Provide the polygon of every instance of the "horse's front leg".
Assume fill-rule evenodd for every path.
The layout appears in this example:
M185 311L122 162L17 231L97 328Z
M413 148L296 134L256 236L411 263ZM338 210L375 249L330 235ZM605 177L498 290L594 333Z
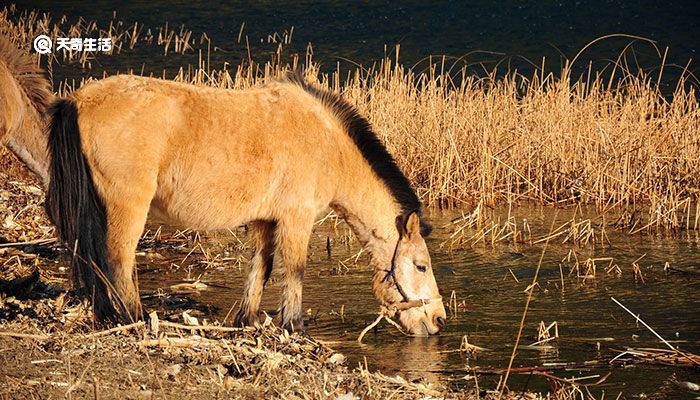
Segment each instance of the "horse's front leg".
M249 226L255 248L255 254L252 260L249 274L246 283L243 297L240 308L233 323L237 326L255 325L259 323L258 313L264 287L270 276L273 264L273 260L275 248L274 244L276 223L272 221L254 221Z
M281 327L295 331L304 331L302 315L302 287L309 241L313 225L314 213L304 213L299 210L295 212L286 213L283 219L278 222L277 233L277 247L285 267L285 277L278 319Z

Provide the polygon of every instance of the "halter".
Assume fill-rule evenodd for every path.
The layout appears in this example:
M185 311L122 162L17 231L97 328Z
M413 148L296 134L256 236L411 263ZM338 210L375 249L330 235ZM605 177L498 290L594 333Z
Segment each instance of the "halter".
M386 283L390 279L392 279L397 290L402 297L402 301L398 302L382 304L386 311L386 313L392 316L397 312L419 307L422 307L427 316L427 312L424 307L428 304L433 303L442 302L442 297L427 299L410 300L398 281L394 272L395 272L396 259L401 239L399 238L395 247L394 252L392 257L391 268L390 270L384 270L388 273L384 279Z

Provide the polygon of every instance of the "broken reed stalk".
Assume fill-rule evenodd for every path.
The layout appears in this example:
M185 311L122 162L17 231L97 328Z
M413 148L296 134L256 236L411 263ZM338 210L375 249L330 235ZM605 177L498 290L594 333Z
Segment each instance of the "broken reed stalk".
M538 263L530 288L524 309L521 319L515 344L514 343L513 350L508 365L505 376L500 385L498 400L502 398L517 351L518 346L520 341L526 317L535 287L537 285L537 281L545 253L549 244L549 240L547 240L544 245ZM550 234L554 228L554 225L558 212L555 212L551 223Z
M364 337L370 330L378 325L382 320L386 320L390 324L396 328L399 332L405 336L412 336L411 334L407 333L402 329L400 325L399 325L391 319L391 316L387 314L386 310L381 310L377 318L362 331L357 340L361 344Z
M55 238L43 238L41 239L32 240L26 241L16 242L0 243L0 248L9 247L14 247L32 245L45 245L53 243L58 240Z
M696 368L700 363L700 356L688 353L681 353L681 352L664 349L643 348L639 349L635 348L629 348L623 351L608 362L612 364L621 360L621 362L630 362L635 363L637 362L678 367L685 367Z
M622 308L628 313L636 319L636 321L641 323L663 343L673 351L677 351L678 350L668 342L652 328L637 315L635 314L620 302L613 297L610 299Z
M0 337L11 337L21 339L42 340L46 340L50 339L50 336L42 334L29 334L14 332L0 332Z
M144 320L130 324L116 327L84 335L77 335L84 339L90 339L109 335L115 333L122 332L141 327L145 325ZM51 336L43 334L29 334L13 332L0 332L0 336L11 337L22 339L42 340L43 341L50 340Z
M213 325L187 325L160 320L158 323L160 327L168 327L192 331L205 331L228 332L249 332L257 330L255 327L229 327Z
M85 335L85 338L94 338L108 335L114 333L126 331L131 329L135 329L141 327L145 325L145 321L139 321L134 323L126 325L120 326L105 330Z
M645 327L653 334L663 343L673 351L686 358L694 364L699 366L698 361L687 355L685 353L674 347L667 341L645 322L638 316L613 297L610 299L622 308L631 315L639 322Z
M385 316L384 315L380 313L376 319L370 324L365 328L363 329L361 333L357 339L358 343L362 343L362 340L366 334L368 332L373 328L378 325L381 320L385 318Z

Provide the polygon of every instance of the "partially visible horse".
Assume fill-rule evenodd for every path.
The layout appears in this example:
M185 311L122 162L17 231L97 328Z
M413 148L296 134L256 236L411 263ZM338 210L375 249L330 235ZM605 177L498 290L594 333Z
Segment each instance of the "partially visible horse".
M33 171L39 177L46 188L48 184L49 157L47 151L47 138L44 132L47 125L48 116L46 112L48 105L53 101L54 97L51 86L44 76L43 72L32 57L17 50L15 46L7 40L0 37L0 144L5 145Z
M143 317L135 276L135 250L149 212L184 226L202 229L224 229L247 223L254 239L255 252L236 323L256 324L263 288L269 277L275 252L282 258L285 274L279 317L283 326L296 330L303 329L301 299L308 243L315 217L329 206L345 219L368 252L373 269L373 290L382 305L397 312L402 326L414 334L435 334L445 325L445 311L431 267L430 257L423 237L430 228L420 220L420 202L410 184L372 130L369 122L341 97L292 77L261 88L237 91L202 87L156 79L125 75L90 82L67 98L55 101L49 111L50 135L17 122L16 115L23 109L40 129L42 122L42 101L33 98L32 86L13 71L7 55L0 51L0 60L5 60L4 80L14 79L14 83L0 90L6 104L0 138L18 153L31 154L23 158L48 183L47 210L66 246L74 250L73 281L92 301L97 318L129 322ZM46 175L47 158L51 165Z

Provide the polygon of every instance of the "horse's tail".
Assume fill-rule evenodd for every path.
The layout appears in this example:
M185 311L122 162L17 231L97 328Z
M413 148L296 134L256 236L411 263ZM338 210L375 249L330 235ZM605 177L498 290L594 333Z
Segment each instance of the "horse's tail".
M80 294L92 299L94 312L98 320L114 320L118 315L115 305L123 311L112 287L113 278L111 269L108 264L106 239L107 231L105 205L96 190L89 165L83 153L78 122L78 112L75 102L70 99L58 99L49 108L50 118L50 132L48 142L48 149L51 160L49 185L46 202L47 212L58 231L59 238L72 254L72 279L74 288L78 290Z

